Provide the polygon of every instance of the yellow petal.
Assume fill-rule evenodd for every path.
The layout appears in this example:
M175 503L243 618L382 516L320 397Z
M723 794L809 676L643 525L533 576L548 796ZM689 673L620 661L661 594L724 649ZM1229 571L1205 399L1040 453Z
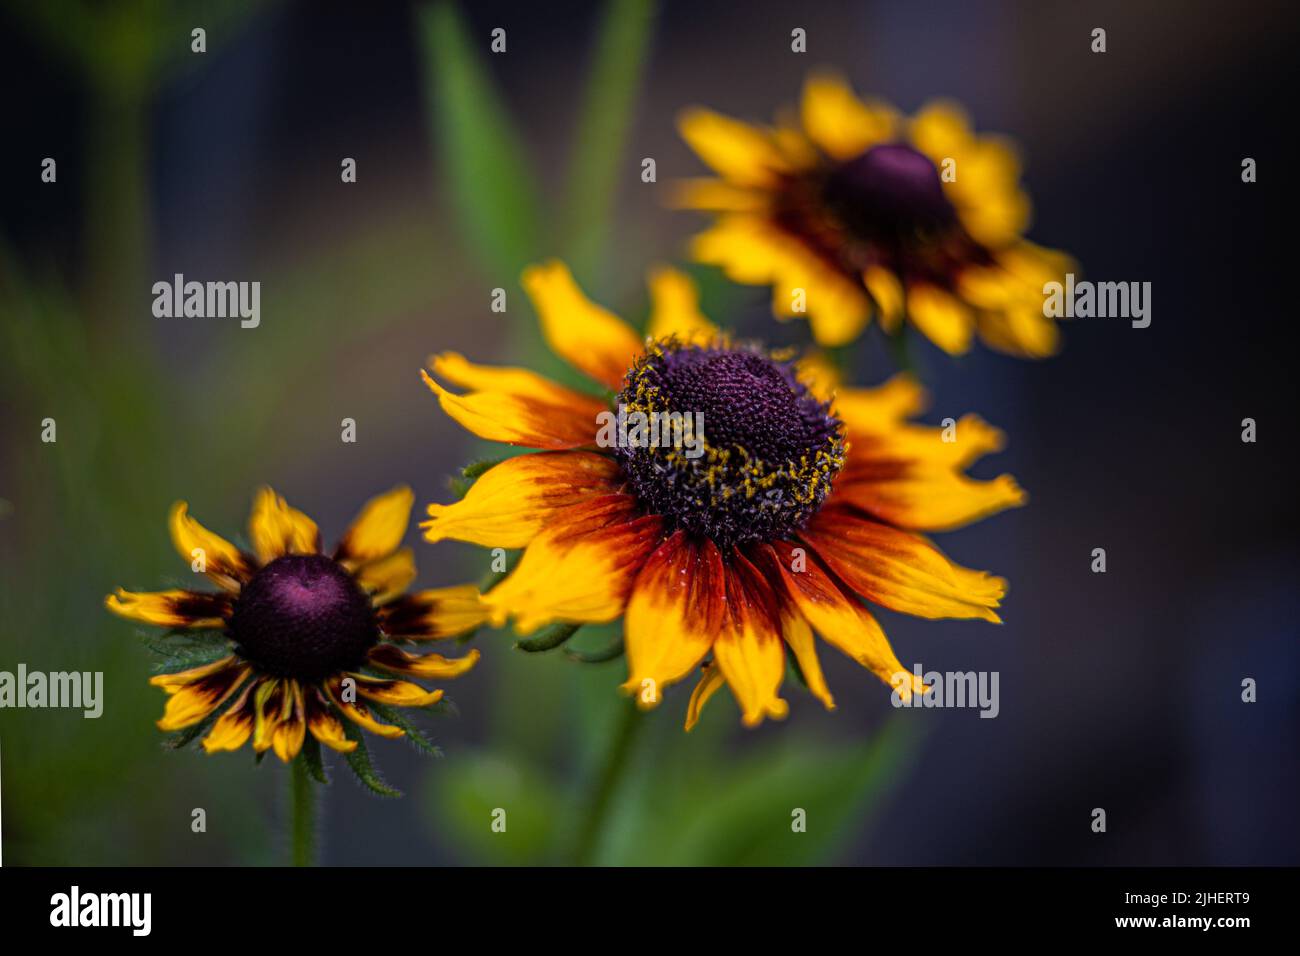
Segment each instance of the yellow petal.
M254 719L250 701L254 689L259 683L255 680L247 683L239 697L216 721L209 732L201 741L204 751L209 754L221 751L234 751L240 749L251 735Z
M281 711L281 717L272 734L272 748L277 757L284 763L289 763L298 755L305 739L307 722L301 686L295 681L289 680L287 684L287 690Z
M408 681L373 677L349 672L348 676L356 681L357 693L364 698L384 704L405 707L425 707L443 699L443 690L426 691L423 687Z
M789 164L771 134L765 130L702 108L690 108L680 115L678 125L681 135L700 159L729 181L742 186L771 186L779 175L790 171Z
M558 259L525 268L521 282L537 310L545 338L554 352L573 366L610 389L620 389L624 375L644 348L643 340L620 318L589 300L578 286L567 266Z
M312 735L321 743L340 753L349 753L357 748L357 742L347 738L342 721L331 711L325 701L313 691L307 696L308 728Z
M690 697L685 724L685 731L690 732L698 722L705 704L726 682L718 666L706 665L699 680Z
M285 500L268 487L262 487L257 493L250 519L249 530L254 549L261 563L266 564L282 556L293 554L314 554L320 550L320 536L316 524L308 516L289 506Z
M155 677L151 682L161 686L169 695L163 716L157 723L159 729L169 732L185 728L203 720L237 690L252 669L248 664L236 664L233 656L213 665L185 672L192 675L204 670L209 672L197 679L165 684ZM159 675L177 680L184 675Z
M997 312L981 313L976 322L981 340L987 345L999 351L1022 358L1044 358L1052 356L1059 351L1060 337L1056 322L1042 314L1041 309L1027 309L1019 308Z
M663 266L651 270L648 278L652 307L648 328L648 337L657 340L675 336L684 343L706 344L718 339L718 328L700 312L698 291L694 283L687 274L671 267Z
M225 589L238 591L241 583L252 575L255 569L251 559L231 543L205 528L189 515L186 502L180 501L173 504L169 517L169 527L174 545L180 555L192 565L201 557L203 566L208 577Z
M631 585L645 557L656 547L663 521L656 516L637 517L637 501L628 495L608 495L575 505L556 515L555 522L531 542L513 573L482 598L496 627L514 615L518 632L525 635L553 621L600 622L613 620L623 612Z
M363 565L355 571L354 576L359 586L371 596L372 603L377 606L386 604L400 596L414 579L417 573L412 548L403 548L386 557Z
M949 354L962 354L969 349L974 328L974 318L970 310L955 297L933 285L918 282L907 288L907 309L912 322L924 335Z
M923 462L897 463L896 469L879 472L876 476L859 480L837 481L831 501L835 504L850 504L894 525L922 531L941 531L955 529L1008 508L1024 505L1028 498L1011 475L1004 474L990 481L978 481L952 469Z
M335 559L353 566L389 556L399 547L406 532L414 499L413 490L403 485L370 499L350 525L339 544Z
M487 440L533 448L564 449L593 445L598 428L597 416L608 410L604 402L571 390L564 390L566 397L562 400L554 396L551 389L540 384L534 396L502 391L478 391L456 396L421 369L422 380L437 397L444 412L472 433Z
M972 140L969 120L964 110L958 105L950 101L936 101L923 108L912 120L910 126L910 137L914 145L938 165L946 158L959 158L959 154L969 146ZM960 178L961 172L960 165L957 173Z
M766 209L770 201L769 194L765 190L742 187L717 178L697 178L678 181L674 183L670 194L670 204L676 208L723 212L757 212Z
M348 719L367 730L379 736L390 739L400 738L405 733L401 728L379 722L371 714L362 702L349 702L343 700L342 677L334 677L324 683L324 689L331 703Z
M637 704L646 710L660 703L664 687L684 678L708 652L722 624L726 594L726 577L720 554L713 542L706 538L697 540L679 530L648 557L635 581L628 603L624 628L629 675L622 689L635 697Z
M385 635L415 641L437 640L462 634L477 628L486 622L488 613L477 588L470 584L445 588L424 590L400 598L380 609L377 616Z
M144 623L174 628L203 629L222 628L232 607L231 597L225 593L206 593L175 589L158 592L129 592L119 587L114 595L107 596L105 604L108 610L124 618Z
M882 103L862 103L843 78L831 73L819 72L809 76L804 87L801 109L801 120L805 130L817 146L833 158L842 161L854 158L873 146L894 139L897 115Z
M925 539L840 508L824 508L800 534L843 582L866 600L900 612L927 618L979 618L1000 624L996 611L1007 588L1004 579L956 565Z
M778 694L785 670L785 652L775 615L775 600L768 586L746 558L736 552L727 573L727 613L718 636L713 645L714 659L741 708L743 724L754 727L766 717L781 719L788 713L788 705Z
M874 617L854 599L846 595L832 580L813 556L805 554L801 560L796 560L793 544L779 542L765 553L771 557L773 572L779 575L788 602L824 640L836 647L892 687L897 674L906 672Z
M882 329L891 334L898 330L903 316L904 308L904 296L902 283L892 271L878 265L871 265L863 272L863 281L879 312Z
M238 699L221 715L201 742L206 753L238 750L248 739L252 732L254 717L251 699L260 682L255 679L246 684Z
M255 752L262 753L272 746L275 731L280 722L284 703L287 698L285 680L269 678L262 681L253 694L254 727L252 737L252 745Z
M392 644L380 643L369 652L367 661L376 668L400 675L426 679L449 679L457 677L471 669L479 659L481 653L475 648L461 658L448 658L438 654L411 655Z
M908 373L898 373L880 386L869 388L841 388L835 394L834 411L845 423L850 435L861 434L891 433L904 419L924 409L927 397L924 390Z
M421 523L426 541L435 542L449 538L489 547L522 548L529 544L557 511L594 495L611 493L619 486L619 468L613 460L602 455L584 452L543 452L510 458L492 467L478 478L461 501L446 505L430 504L428 508L429 520Z
M787 607L782 610L782 632L784 640L794 654L808 690L823 703L827 710L834 710L836 705L826 683L816 651L814 638L809 623L797 609Z

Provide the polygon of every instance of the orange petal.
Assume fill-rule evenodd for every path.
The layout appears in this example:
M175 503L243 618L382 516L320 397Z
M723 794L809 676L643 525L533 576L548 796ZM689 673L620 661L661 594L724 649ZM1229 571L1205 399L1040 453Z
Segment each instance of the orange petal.
M523 635L553 621L600 622L613 620L622 613L633 581L645 557L658 545L663 520L656 516L639 517L636 499L629 495L606 495L572 506L556 515L552 524L531 542L513 573L483 597L494 626L501 626L510 615L516 618L516 629Z
M462 634L481 626L487 619L488 613L477 588L470 584L445 588L425 590L401 597L379 609L378 616L382 630L390 637L416 641L437 640Z
M443 387L427 373L421 370L422 380L438 398L440 405L447 414L472 433L484 439L532 448L565 449L594 445L598 428L597 417L608 409L604 402L571 390L563 390L558 386L536 377L541 383L532 395L502 391L477 391L458 396ZM568 394L563 399L552 394L552 388ZM519 370L503 370L519 375L532 374Z
M786 717L788 706L778 693L785 671L785 653L780 634L775 597L759 573L745 557L738 552L733 554L726 578L727 609L720 632L713 645L714 659L742 710L742 722L747 726L756 726L766 717L780 719Z
M858 594L872 602L900 612L927 618L979 618L1000 624L1000 619L993 609L999 606L1006 589L1006 580L954 564L924 538L877 522L845 508L823 508L800 534L835 573Z
M774 545L764 547L765 565L781 583L786 602L815 629L821 637L877 676L887 685L894 686L896 675L907 672L898 659L875 618L856 599L847 596L828 575L816 559L797 544L779 542ZM801 667L807 677L809 672L800 656ZM820 668L815 679L820 682ZM803 647L805 654L811 648Z
M449 538L489 547L522 548L531 542L558 510L594 495L615 492L619 484L619 468L613 460L602 454L576 452L544 452L513 457L495 465L479 477L460 501L448 505L430 504L428 508L429 520L421 523L427 541L434 542Z
M726 576L719 552L711 540L694 538L678 530L647 558L634 583L627 607L624 627L629 675L622 689L636 696L637 705L648 708L660 703L663 688L685 677L708 652L721 626L725 610Z

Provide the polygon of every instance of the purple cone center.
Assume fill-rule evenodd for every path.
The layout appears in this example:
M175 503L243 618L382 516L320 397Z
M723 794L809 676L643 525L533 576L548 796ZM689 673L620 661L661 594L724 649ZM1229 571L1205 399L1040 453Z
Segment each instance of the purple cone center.
M895 143L876 146L842 164L830 173L824 186L824 199L852 231L866 239L882 239L904 237L944 227L955 220L955 211L945 195L938 169L929 157L908 145Z
M230 619L230 634L239 646L241 655L267 673L314 683L340 671L358 667L379 637L371 602L348 571L332 559L322 555L288 555L269 562L243 587Z

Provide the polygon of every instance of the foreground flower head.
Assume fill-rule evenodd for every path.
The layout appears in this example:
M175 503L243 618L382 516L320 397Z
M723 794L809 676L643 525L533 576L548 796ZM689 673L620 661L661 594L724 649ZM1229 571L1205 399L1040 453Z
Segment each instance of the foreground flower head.
M180 555L219 586L219 591L170 590L142 593L119 589L105 601L109 610L127 619L180 631L221 631L215 661L150 679L170 696L158 728L173 732L212 723L201 743L207 753L239 749L251 738L256 753L271 749L284 762L299 754L308 733L318 742L345 754L357 749L360 737L343 722L387 738L403 737L405 729L377 718L391 707L426 707L443 696L402 678L454 678L474 665L478 651L458 659L407 653L399 644L437 640L470 631L482 623L486 615L473 586L404 593L416 574L412 550L401 546L414 496L409 488L399 487L368 501L332 553L323 553L316 523L267 487L257 493L249 524L252 555L198 524L183 501L173 505L169 521L172 540Z
M523 634L554 622L607 622L623 615L629 675L623 689L645 706L658 704L663 689L705 664L688 709L687 730L723 681L730 686L748 726L787 713L779 694L789 651L811 693L833 708L814 645L813 631L888 683L905 671L863 600L922 617L996 620L1005 581L954 564L917 532L950 529L1025 500L1011 476L977 482L962 474L971 461L1002 446L1001 434L973 415L956 424L956 442L944 442L940 429L906 423L924 397L914 382L902 376L877 389L841 389L832 396L823 373L753 345L732 343L699 313L694 286L683 274L661 269L650 276L653 310L646 339L583 295L565 266L554 262L526 270L523 279L552 349L599 385L617 393L612 402L559 385L525 369L482 367L450 352L434 357L425 380L448 415L481 438L544 450L507 459L483 473L458 503L429 505L426 540L454 539L524 552L512 574L482 597L494 626L512 617ZM704 440L693 456L678 444L622 444L607 449L596 439L612 405L626 412L702 414ZM904 698L923 687L910 676L899 689Z
M844 81L830 74L815 74L806 82L798 118L771 128L755 126L697 107L682 114L679 128L688 145L722 177L680 183L678 205L718 213L715 224L692 242L695 259L722 267L733 281L772 286L774 314L784 319L806 312L817 342L833 347L854 340L875 313L887 332L899 332L904 318L949 354L966 352L976 331L987 345L1015 355L1041 358L1057 350L1055 322L1043 315L1043 284L1061 279L1071 267L1065 255L1036 246L1021 237L1030 217L1030 203L1019 187L1019 165L1013 150L1003 139L975 136L964 113L952 103L932 103L909 121L883 103L861 101Z

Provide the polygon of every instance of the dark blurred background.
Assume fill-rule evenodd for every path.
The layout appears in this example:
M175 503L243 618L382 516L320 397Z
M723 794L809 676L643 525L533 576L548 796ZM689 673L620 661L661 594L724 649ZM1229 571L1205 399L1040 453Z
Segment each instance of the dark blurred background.
M1017 139L1036 212L1030 238L1074 253L1088 278L1153 283L1151 327L1116 319L1074 319L1059 357L1032 364L978 349L957 361L916 342L933 421L975 410L1010 434L1009 450L977 466L982 478L1010 470L1031 493L1031 505L938 539L954 560L1010 579L1004 626L879 615L902 661L929 669L1000 671L1001 712L892 710L887 688L829 648L822 655L840 709L831 715L793 685L789 720L744 732L728 695L718 695L695 734L681 734L687 686L650 716L597 859L617 863L1290 864L1300 863L1300 617L1291 324L1295 227L1286 208L1296 16L1287 2L1027 2L446 4L281 2L0 4L0 83L7 92L0 216L0 670L104 670L107 704L98 721L67 711L0 710L5 863L262 863L282 860L284 768L249 756L164 752L152 723L163 706L132 628L102 611L111 588L160 589L188 576L166 537L167 506L182 497L210 528L231 537L244 528L254 487L269 482L336 538L364 498L404 480L424 503L451 500L446 479L485 450L440 412L416 371L433 350L559 370L541 348L516 275L527 260L564 254L592 296L636 321L645 316L645 265L684 259L685 240L703 221L663 206L667 183L702 170L675 134L675 112L694 102L757 121L796 101L807 70L826 64L909 112L938 95L964 102L979 128ZM461 715L428 723L446 757L431 762L401 743L374 742L371 753L405 800L373 800L337 765L323 808L324 863L526 863L562 861L589 808L586 795L617 714L624 662L590 665L513 651L508 633L481 633L482 665L446 687ZM154 319L151 285L173 276L262 281L261 328L218 319ZM708 315L751 334L796 343L807 329L772 322L764 289L734 288L698 268ZM424 587L479 579L486 554L464 545L426 546L411 529ZM893 370L874 331L857 357L859 382L879 382ZM790 808L809 809L809 833L790 835ZM618 631L595 627L575 640L595 649ZM487 52L492 28L507 29L507 54ZM190 833L190 808L207 809L208 833ZM659 183L640 182L640 158L656 158ZM192 27L207 29L208 53L190 54ZM40 183L43 157L57 158L58 184ZM341 158L357 159L358 183L340 183ZM339 442L341 418L358 421L357 444ZM494 807L508 808L507 834L489 832ZM44 417L57 419L58 444L38 440ZM508 289L508 313L488 309L495 286ZM1107 53L1089 52L1092 28L1107 29ZM806 55L789 51L794 26L808 31ZM1258 160L1259 182L1241 182L1242 158ZM1107 833L1090 831L1092 808L1107 809ZM1107 574L1089 571L1095 547L1107 549ZM1258 681L1258 703L1240 702L1245 677ZM1258 421L1258 442L1240 441L1244 417Z

